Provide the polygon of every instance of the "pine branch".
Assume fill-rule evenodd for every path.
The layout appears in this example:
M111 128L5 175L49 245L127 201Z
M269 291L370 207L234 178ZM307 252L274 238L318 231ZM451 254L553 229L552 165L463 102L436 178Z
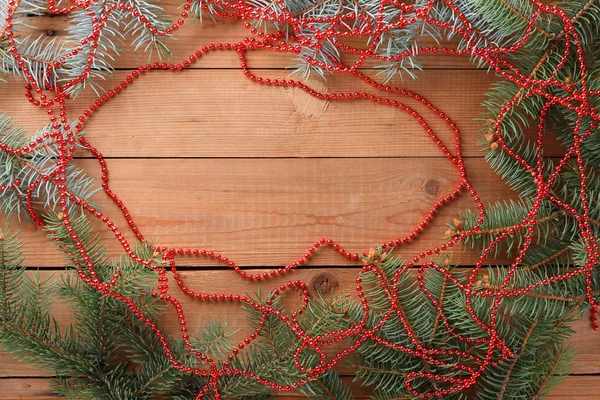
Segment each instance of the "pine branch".
M396 375L404 377L409 373L406 372L393 369L385 369L370 367L365 365L359 364L351 364L352 367L358 370L363 370L387 374Z
M578 20L587 12L588 12L597 0L589 0L571 19L571 23L575 24L574 23ZM563 34L564 36L564 33L560 33Z
M522 13L511 5L505 0L499 0L501 4L507 8L512 14L516 16L524 22L527 23L529 22L529 18L524 16ZM553 39L554 35L544 30L543 30L536 25L535 24L534 28L537 32L541 33L549 39Z
M555 374L565 360L566 353L561 349L556 357L552 363L551 367L541 382L537 391L531 398L533 400L541 399L542 397L552 384L557 384L552 380L556 380L557 374Z
M544 259L537 263L529 265L525 265L521 267L523 270L527 270L530 271L540 267L541 266L545 265L558 258L564 254L568 253L571 250L569 246L568 246L561 249L550 256Z
M435 320L432 331L429 340L431 343L435 337L440 320L441 316L441 311L439 310L443 310L444 306L444 302L447 285L447 277L445 274L443 277L443 281L440 295L439 296L438 303L439 309L436 313Z
M498 399L503 399L506 388L516 364L520 357L524 349L528 342L538 320L534 320L531 324L522 343L518 353L512 359L508 367L508 370L502 382L500 390L498 394Z

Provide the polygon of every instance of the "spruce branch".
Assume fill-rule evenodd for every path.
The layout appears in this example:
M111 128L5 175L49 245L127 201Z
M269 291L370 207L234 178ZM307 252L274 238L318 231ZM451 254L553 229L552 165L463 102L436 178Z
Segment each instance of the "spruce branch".
M542 398L549 390L552 386L557 384L567 372L565 366L570 364L572 358L568 351L567 351L561 347L556 352L557 354L551 362L551 365L549 370L543 378L536 393L532 396L532 400L537 400Z
M436 311L436 314L434 323L429 340L431 343L436 336L437 330L439 326L441 316L441 312L444 308L444 303L447 285L448 284L446 275L444 275L440 293L438 303L440 310Z
M544 259L534 264L529 265L525 265L521 268L524 270L533 270L549 263L567 253L571 250L569 246L567 246L555 252L551 255Z
M527 17L520 11L510 4L505 0L499 0L500 3L505 7L514 15L524 22L527 23L529 22L529 17ZM535 25L534 28L537 32L541 33L549 39L554 39L554 35L540 28L539 26Z
M448 224L448 229L444 235L449 236L468 234L462 241L466 249L483 249L494 240L496 236L502 233L509 233L511 234L491 250L496 256L502 250L506 250L510 256L519 247L524 239L524 232L529 227L534 226L537 240L541 244L546 243L549 234L562 230L560 223L565 222L569 217L564 213L557 211L548 204L544 203L540 208L536 220L529 222L523 222L531 207L532 199L524 199L516 201L512 200L495 203L486 207L486 216L483 223L478 230L473 230L477 223L478 214L468 209ZM523 229L517 230L518 224Z
M23 357L57 370L60 376L52 381L56 392L72 398L194 398L207 379L182 373L164 355L162 342L120 302L97 293L68 272L59 283L26 277L21 266L20 246L13 235L4 233L0 239L0 342ZM374 310L365 323L370 330L385 321L375 336L359 345L352 363L358 381L374 389L374 399L415 399L405 386L408 373L415 371L457 379L468 376L458 365L477 367L486 352L489 333L473 322L462 286L468 285L469 274L453 269L448 261L423 272L426 297L401 260L374 248L365 261L374 268L360 273L370 309ZM539 398L565 374L569 354L561 345L570 332L567 324L586 307L588 285L593 298L600 296L599 266L593 266L590 282L581 274L568 281L556 281L518 297L506 296L499 301L498 334L516 356L492 365L477 378L475 399ZM579 232L576 218L545 199L534 222L523 222L532 205L536 187L530 174L502 150L488 123L484 145L490 165L521 195L521 200L491 205L481 230L476 231L462 242L469 248L481 250L497 235L515 230L501 245L510 252L521 247L528 227L535 226L535 241L507 284L507 269L492 266L473 289L507 292L524 288L568 271L571 264L584 265L587 261L586 242ZM444 2L414 1L415 8L426 7L424 13L459 29L472 25L473 39L479 46L511 47L527 28L535 8L526 2L511 0L486 1L461 0L456 3L465 12L466 24ZM84 213L76 207L70 211L72 225L103 281L119 271L121 277L113 289L131 299L147 315L158 318L163 308L150 294L155 271L141 267L127 257L111 260ZM308 377L289 360L303 342L279 319L268 315L254 344L232 360L229 366L249 371L272 382L295 382ZM532 80L558 79L576 90L580 84L576 57L567 58L564 69L556 70L567 41L558 19L544 14L534 22L531 38L517 53L504 55ZM509 82L494 85L486 105L490 121L502 115L501 129L504 142L532 166L537 156L536 144L526 138L546 100L539 93ZM116 10L98 39L98 49L89 79L72 88L73 96L90 85L100 92L100 81L110 74L125 45L167 57L166 43L137 21ZM87 14L74 12L66 41L17 36L25 61L44 88L78 77L91 52L87 47L48 77L47 65L60 55L62 46L77 44L94 27ZM23 214L23 193L31 183L54 172L59 138L45 141L28 155L0 153L0 184L16 188L1 197L2 212ZM419 65L418 49L425 40L446 41L452 38L422 18L417 24L385 33L375 52L387 57L403 54L403 60L379 66L387 79L405 71L412 76ZM298 323L310 337L356 326L364 316L361 302L345 297L327 298L319 295L310 300ZM323 22L300 32L308 37L328 28L327 17L343 14L362 14L364 18L346 22L345 30L358 29L377 22L381 1L370 0L297 1L283 3L296 17L322 18ZM596 172L600 165L600 145L596 127L588 117L581 121L582 131L592 130L582 147L588 181L592 235L600 239L600 184ZM56 211L56 182L49 181L34 193L36 208L43 210L52 239L60 240L64 251L74 253L66 259L77 268L86 264ZM579 35L586 53L597 54L600 8L595 1L579 0L562 3ZM195 335L195 346L204 353L222 357L231 352L234 333L224 321L208 321ZM324 77L328 67L337 66L341 56L334 42L327 38L322 48L302 47L297 71L306 78L315 73ZM549 190L554 196L582 213L578 164L570 161ZM309 398L351 399L353 395L336 371L330 371L299 389ZM244 376L220 377L224 397L261 400L270 395L269 389ZM561 147L573 145L572 131L579 118L575 113L554 107L549 110L547 134L555 135ZM69 194L88 203L96 189L91 180L80 170L67 170ZM59 331L49 309L50 299L56 295L67 301L75 316L72 326ZM273 11L275 18L282 12L281 3L270 0L250 0L265 16L255 25L267 30L273 27L289 33L289 28L266 17ZM144 0L124 1L158 28L168 26L161 7ZM28 141L24 131L12 126L8 118L0 116L0 141L15 149ZM477 215L468 210L450 223L450 235L467 232L476 225ZM166 336L176 361L197 367L197 362L180 340ZM5 27L0 25L0 72L22 74L6 52ZM473 313L488 325L492 299L472 296ZM429 350L448 350L438 356L439 365L399 349L417 349L413 339ZM47 6L39 0L21 0L14 24L22 27L25 10L40 12ZM428 377L411 382L421 394L445 388L444 383ZM224 7L194 0L190 12L200 19L205 5L211 14ZM301 363L309 369L321 361L309 348L301 353ZM588 66L590 90L600 90L599 67ZM150 243L138 244L134 252L144 259L157 257ZM384 24L398 19L399 9L388 4L382 11ZM283 302L271 294L257 300L261 304L273 299L273 309L285 313ZM263 313L249 307L248 319L255 329ZM555 160L543 158L544 174L553 171ZM501 107L513 98L519 102L511 112L504 112ZM106 15L107 0L95 4L97 15ZM549 88L550 96L565 96L563 88ZM463 334L479 341L464 343L455 336ZM324 63L325 68L307 64L308 58ZM443 398L464 399L463 394L449 394ZM459 40L458 49L468 48L465 38ZM52 130L47 127L36 134L36 139ZM492 349L492 359L500 358L498 349ZM393 302L397 312L387 312ZM352 345L358 337L346 337ZM461 351L473 358L457 355Z
M538 320L534 319L529 327L519 350L511 360L508 366L508 369L504 378L498 394L498 399L504 399L504 395L512 373L514 369L516 364L523 352L532 334L536 324Z

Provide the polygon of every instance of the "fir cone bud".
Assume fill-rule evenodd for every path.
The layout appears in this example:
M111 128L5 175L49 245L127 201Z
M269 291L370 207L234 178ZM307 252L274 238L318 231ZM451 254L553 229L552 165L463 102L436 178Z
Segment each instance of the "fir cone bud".
M490 133L489 133L485 135L485 139L489 142L493 142L494 140L494 135Z
M369 260L376 260L377 255L377 251L373 248L370 248L367 256ZM367 260L364 260L363 258L363 263L364 265L368 265L371 263Z
M374 248L370 248L368 253L368 257L369 259L373 260L375 259L377 255L377 251Z
M490 279L488 275L485 275L475 282L475 286L480 287L489 287L490 285Z
M492 142L490 146L491 149L494 150L498 149L499 146L497 142Z
M57 214L57 218L60 220L63 220L64 216L62 212L60 212Z
M451 258L447 253L444 258L444 266L448 267L450 266Z
M453 219L453 223L459 232L463 230L463 224L461 220L456 218Z

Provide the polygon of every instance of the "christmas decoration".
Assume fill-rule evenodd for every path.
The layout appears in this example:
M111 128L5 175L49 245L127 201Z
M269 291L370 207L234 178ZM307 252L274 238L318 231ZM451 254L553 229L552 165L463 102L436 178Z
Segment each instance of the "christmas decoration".
M53 1L4 0L0 13L0 54L6 71L24 76L27 100L34 106L47 109L50 124L30 139L4 116L0 125L1 208L8 215L25 216L45 231L74 267L75 274L56 285L30 278L21 268L20 243L13 233L3 232L0 251L0 342L6 350L57 371L56 392L72 398L152 398L158 394L174 398L265 398L274 393L296 390L311 398L354 398L351 390L335 370L349 359L358 381L371 388L376 398L539 398L563 375L570 356L563 346L569 321L591 308L591 327L597 331L599 195L598 174L600 142L597 107L600 85L596 63L600 6L593 1L572 1L549 6L538 1L359 1L319 2L188 0L175 24L169 24L161 7L142 1ZM144 76L155 70L181 70L214 51L237 51L243 73L255 83L271 86L294 86L327 101L369 101L411 115L461 174L454 190L439 199L412 232L385 242L365 253L348 251L330 239L318 239L303 256L284 267L260 274L247 273L226 256L205 250L151 246L110 184L109 168L102 155L82 134L89 117L102 118L101 105L126 93L129 84L144 85ZM484 206L472 185L462 158L460 128L444 112L417 93L375 81L358 70L366 60L380 61L384 78L411 71L420 55L469 56L504 79L493 88L486 103L490 118L481 142L491 166L521 195L521 200ZM209 44L179 63L156 62L141 66L113 88L99 88L97 80L110 71L110 60L119 55L118 41L131 36L134 47L167 53L167 40L189 19L204 16L239 20L252 35L237 42ZM271 289L269 279L308 263L314 253L326 247L363 265L356 279L356 298L310 296L305 283L296 280ZM272 79L255 75L247 66L246 53L261 50L296 54L303 62L295 72L300 75L336 73L364 81L369 91L349 93L319 93L297 79ZM270 292L254 297L236 293L213 293L205 288L188 287L176 270L178 257L209 257L220 261L245 280L261 281ZM204 302L234 302L246 310L254 332L237 343L224 340L233 336L224 322L208 324L198 332L189 332L181 302L182 295ZM471 197L476 211L467 211L449 223L446 241L403 262L392 254L395 248L417 240L440 209L464 192ZM74 153L90 153L102 170L101 189L118 205L139 243L128 243L121 229L91 201L96 185L71 162ZM44 11L72 17L71 41L61 42L19 37L26 14ZM72 303L77 321L72 328L62 332L50 317L48 298L58 294ZM422 103L431 114L426 118L440 118L455 134L450 146L440 139L421 114L392 96L403 96ZM89 220L98 219L115 234L126 255L111 263ZM462 245L481 251L480 261L467 271L453 268L449 252ZM67 101L88 86L104 92L80 115L72 115ZM176 312L181 332L164 332L157 322L159 313ZM281 293L294 289L301 293L301 307L291 311L282 306ZM558 140L566 151L557 159L543 157L548 137ZM500 250L513 258L509 267L485 268L484 264ZM423 46L423 37L459 40L457 45ZM171 278L181 290L168 287ZM341 54L355 56L350 63ZM359 37L365 45L353 45Z

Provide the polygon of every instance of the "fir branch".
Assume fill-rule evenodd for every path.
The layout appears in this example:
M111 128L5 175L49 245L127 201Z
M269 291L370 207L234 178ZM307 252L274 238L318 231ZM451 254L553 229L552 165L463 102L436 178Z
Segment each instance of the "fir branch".
M529 18L524 16L521 12L514 7L505 0L499 0L499 2L509 10L512 14L516 16L524 22L527 23L529 22ZM553 34L541 29L539 26L535 25L533 28L540 33L541 33L549 39L553 39L554 35ZM591 0L594 1L596 0Z
M531 80L545 64L551 54L553 49L550 47L548 47L533 68L529 74L527 78ZM522 100L527 90L526 86L521 86L518 90L514 96L515 99ZM495 122L497 117L498 120L507 118L507 114L513 111L510 107L505 110L500 112L500 115L489 121ZM493 139L495 137L495 128L494 124L490 124L487 130L487 134L491 134ZM507 101L513 99L506 99Z
M381 373L401 376L405 378L408 374L407 372L399 370L384 369L371 367L366 365L354 363L350 365L355 369L359 370L363 370Z
M553 360L550 370L546 374L539 386L537 392L530 398L533 400L541 399L544 393L548 388L546 387L551 384L552 380L556 378L556 374L555 373L564 361L566 354L562 349L558 353L557 357Z
M79 281L64 280L57 291L68 299L76 317L73 325L62 335L48 313L49 298L57 289L36 279L22 282L19 247L0 237L0 319L12 321L0 327L0 340L26 359L57 368L61 375L54 383L56 390L74 398L189 398L203 386L203 378L180 373L166 358L157 336L123 304L97 293ZM582 274L569 281L558 281L518 297L501 298L497 323L498 335L512 349L519 349L515 357L486 369L478 381L477 398L538 398L561 372L566 354L560 344L569 333L566 322L586 304L588 285L594 298L600 295L596 265L590 284ZM376 310L365 323L371 327L386 319L377 335L386 342L413 348L412 337L427 339L434 348L464 352L477 358L489 349L477 342L465 344L452 335L461 333L485 343L490 336L471 320L461 286L468 278L455 270L446 274L427 268L425 283L431 297L425 296L409 274L403 274L401 260L381 255L380 248L372 271L361 273L370 309ZM438 42L442 33L421 17L431 14L438 20L463 29L472 24L473 40L482 45L511 46L528 27L529 17L535 10L528 2L461 0L458 5L470 22L464 23L444 2L415 1L414 8L427 7L409 29L389 31L375 49L386 57L410 51L402 62L384 65L389 76L420 67L414 50L426 36ZM535 225L537 244L533 244L508 285L503 283L508 275L505 268L490 269L488 280L477 284L475 288L509 292L567 271L570 262L583 265L587 259L586 242L581 238L576 219L545 199L535 221L520 225L525 228ZM450 377L465 376L456 366L473 361L439 354L440 365L368 340L359 346L354 366L358 379L375 390L377 399L413 399L403 384L408 371L418 371ZM292 365L291 356L302 343L280 319L269 316L255 343L230 363L276 382L293 382L308 377ZM531 38L518 53L502 56L516 62L529 79L556 79L578 86L576 56L567 58L565 67L553 75L565 39L559 19L543 13L532 28ZM487 107L494 119L502 113L503 140L527 163L535 162L537 148L525 136L539 112L541 97L529 87L509 83L495 85ZM521 201L491 206L481 230L467 236L463 244L478 249L488 245L490 237L513 230L531 209L536 187L530 175L501 151L492 150L486 156L496 171L520 191ZM111 262L83 212L70 220L102 280L119 269L121 277L114 289L132 299L146 315L159 316L161 306L149 296L149 281L155 274L125 258ZM112 15L124 18L108 21L101 34L91 78L73 89L75 93L108 75L124 43L168 55L163 43L135 20L116 9ZM8 212L23 211L22 195L30 183L52 172L57 155L56 140L44 141L32 154L16 156L0 152L0 185L15 185L15 190L2 195L2 209ZM298 323L310 337L353 326L363 317L361 303L347 298L324 299L311 299ZM362 14L345 27L358 29L375 22L381 2L359 0L302 0L284 3L295 16L323 19L340 14ZM583 40L584 52L595 54L600 11L595 1L579 0L563 5ZM225 323L210 322L197 333L197 346L205 353L228 354L232 335ZM576 163L570 161L550 192L581 212L580 182ZM299 390L308 397L352 398L349 390L332 370ZM18 38L30 49L22 58L41 75L62 43L40 39ZM227 397L265 399L269 389L240 376L223 376L223 394ZM323 49L302 48L300 72L324 75L325 68L310 66L302 56L324 62L326 66L336 65L340 57L332 41L326 41ZM78 263L84 266L70 234L49 206L57 204L50 200L43 203L52 239L60 239L65 251L73 251ZM560 121L556 134L560 144L569 148L576 116L550 109L549 122ZM588 174L589 200L593 235L600 235L599 185L596 175ZM90 180L78 170L68 170L69 194L85 201L93 191ZM161 8L144 0L124 0L159 29L164 21ZM12 127L3 116L0 120L1 141L16 149L28 141L23 131ZM76 10L67 42L71 44L90 34L89 16ZM79 75L90 53L86 47L60 70L61 83ZM588 170L598 169L600 143L592 136L581 145ZM471 230L478 216L469 210L451 225L453 235ZM181 341L167 338L177 362L193 365L197 360L187 354ZM474 313L488 324L491 299L472 296ZM509 252L520 247L528 230L521 228L503 242ZM273 0L252 0L251 5L277 16L283 9ZM444 383L430 379L414 380L421 394L444 387ZM55 182L50 182L32 196L39 200L56 198ZM20 74L0 46L1 70ZM302 352L302 364L310 368L320 361L310 349ZM384 24L396 20L401 12L387 5L382 16ZM194 0L190 14L201 13L205 3L210 12L222 7ZM501 111L502 106L515 97L519 101L513 112ZM251 325L262 320L262 312L247 310ZM151 245L135 250L144 259L152 259ZM589 73L590 87L599 90L596 68ZM23 0L27 9L40 9L46 5ZM384 311L393 302L399 305L398 314ZM313 30L325 31L330 25L318 22ZM101 16L107 1L97 3L97 14ZM551 95L564 96L562 89L549 88ZM544 159L544 169L550 172L554 161ZM257 22L267 30L270 25L265 17ZM283 312L284 306L275 299L273 308ZM450 331L441 328L441 312ZM539 354L541 348L549 350L547 359ZM285 32L287 28L276 21L275 26ZM301 34L314 35L312 27ZM23 342L22 330L30 335ZM467 48L465 38L458 47ZM41 49L51 42L53 49ZM584 120L582 129L592 126ZM1 26L0 42L6 28ZM417 16L409 12L404 17Z
M482 229L474 231L470 233L468 231L464 231L460 229L451 232L450 236L463 233L469 236L480 236L485 235L496 234L510 231L516 229L518 224L514 224L512 225L495 227L495 228ZM553 214L536 219L531 222L519 225L524 228L538 225L555 220L559 214L558 212Z
M337 1L339 5L338 8L338 14L341 9L343 5L343 0L319 0L319 1L312 5L299 11L292 13L292 16L296 18L320 7L331 1Z
M571 19L570 21L574 24L579 19L592 7L597 0L589 0ZM562 33L561 31L561 35L564 35L563 31Z
M501 250L506 250L509 256L520 247L524 239L525 233L529 227L533 226L537 241L545 244L550 236L569 227L571 217L553 207L549 202L543 201L539 209L536 218L533 222L524 222L534 200L530 198L525 198L518 201L511 200L492 204L486 207L486 215L478 230L473 230L476 225L479 215L471 210L467 210L448 224L449 229L445 232L446 236L462 235L466 234L465 238L461 239L464 246L469 249L478 249L482 252L492 241L496 240L496 235L503 233L509 233L509 236L501 240L500 244L491 249L493 255L498 255ZM516 225L520 225L525 229L517 230Z
M323 382L322 379L317 379L316 381L328 398L332 400L337 400L337 398L329 389Z
M521 267L523 270L530 271L540 267L541 266L545 265L554 260L558 258L564 254L568 253L571 249L568 245L553 254L537 263L529 265L525 265Z
M21 248L23 243L17 239L18 232L12 235L8 230L0 231L0 304L2 304L1 317L1 321L7 321L13 316L13 309L19 301L18 292L22 286L24 269L20 266L23 261Z
M61 346L61 342L53 343L49 340L44 339L33 334L11 318L11 319L3 321L0 331L0 341L8 352L25 358L40 366L51 366L61 371L79 373L87 371L90 367L89 361L81 358L81 355L74 351L70 351Z
M1 22L3 24L1 28L0 29L0 41L3 40L6 34L7 30L7 25L6 20L4 15ZM21 4L22 0L15 0L15 3L13 7L13 10L18 9L18 8ZM8 8L9 7L2 7L2 11L7 12Z
M586 295L582 295L574 297L570 297L560 296L549 294L529 291L521 295L527 297L540 299L544 299L574 304L585 300ZM513 287L505 287L489 284L480 285L487 289L499 292L510 293L517 289ZM600 291L591 295L595 296L600 294Z
M140 396L146 392L148 388L150 388L153 384L161 379L169 372L174 370L174 368L170 362L167 366L153 374L146 382L135 391L134 396ZM180 362L184 360L180 359L177 361Z
M192 342L195 349L203 354L209 354L212 356L222 356L230 353L234 347L231 342L232 338L239 332L239 329L229 329L227 321L212 320L203 326L198 332Z
M447 285L447 275L444 274L443 277L441 292L437 301L438 303L439 310L437 310L433 327L429 340L431 343L435 337L441 316L443 307Z
M534 319L531 324L528 330L522 343L518 353L513 357L508 367L508 370L502 382L500 390L498 394L498 399L503 399L506 388L511 376L517 362L521 356L537 323L537 319Z

